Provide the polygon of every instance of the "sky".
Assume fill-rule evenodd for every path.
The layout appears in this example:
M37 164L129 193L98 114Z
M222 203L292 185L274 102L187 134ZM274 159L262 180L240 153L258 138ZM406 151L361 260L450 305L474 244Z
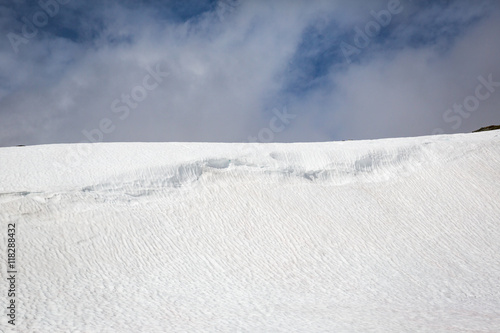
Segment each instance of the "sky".
M468 132L500 122L500 4L497 0L372 0L368 1L326 0L217 0L102 0L98 1L56 0L0 0L0 146L92 142L304 142L370 139Z

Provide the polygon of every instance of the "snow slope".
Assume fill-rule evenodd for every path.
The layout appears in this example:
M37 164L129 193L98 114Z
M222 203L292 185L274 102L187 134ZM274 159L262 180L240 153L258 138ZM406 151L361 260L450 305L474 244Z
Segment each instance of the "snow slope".
M19 303L17 332L464 332L500 332L500 130L483 133L353 142L282 144L132 143L33 146L0 149L0 198L1 244L7 243L7 223L17 223ZM2 259L1 306L6 306L6 262ZM2 332L10 329L4 314L0 327Z

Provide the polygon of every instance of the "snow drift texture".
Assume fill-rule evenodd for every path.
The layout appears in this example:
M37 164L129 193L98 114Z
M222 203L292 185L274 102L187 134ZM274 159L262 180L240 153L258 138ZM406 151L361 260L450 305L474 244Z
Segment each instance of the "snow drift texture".
M17 147L0 149L0 212L2 245L7 243L7 223L15 221L18 231L18 332L418 332L500 332L500 131L473 134L354 142L291 144L224 144L138 143ZM5 260L1 262L2 277L6 273ZM6 291L6 280L2 278L2 290ZM1 326L7 329L5 315Z

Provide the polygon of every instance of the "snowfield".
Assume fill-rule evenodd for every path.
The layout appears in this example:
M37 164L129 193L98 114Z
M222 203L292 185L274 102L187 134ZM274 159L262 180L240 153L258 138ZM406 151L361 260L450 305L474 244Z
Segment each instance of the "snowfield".
M17 266L17 317L14 331L3 314L0 331L31 332L437 332L500 332L500 130L482 133L346 142L285 144L134 143L29 146L0 149L0 198L1 244L7 244L7 223L16 223ZM2 245L0 306L7 312L6 245Z

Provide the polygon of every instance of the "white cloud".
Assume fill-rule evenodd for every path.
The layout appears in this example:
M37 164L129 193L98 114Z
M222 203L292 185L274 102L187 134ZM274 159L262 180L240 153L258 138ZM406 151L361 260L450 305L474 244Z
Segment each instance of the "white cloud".
M441 114L456 101L461 101L474 87L476 77L495 71L500 48L495 33L498 29L498 11L490 11L490 17L473 26L446 51L431 46L385 50L375 45L360 64L352 64L343 71L333 71L324 77L324 84L302 96L289 96L283 90L287 83L286 71L302 40L306 28L319 22L335 21L340 29L367 22L370 10L383 9L387 1L374 2L284 1L242 1L238 6L219 5L218 9L185 22L173 22L154 19L150 9L127 9L118 5L108 5L99 14L106 27L97 38L88 38L92 33L92 25L81 24L85 31L83 40L72 41L45 33L25 44L17 57L3 40L0 62L0 73L9 83L0 86L0 145L86 141L81 131L97 128L101 119L110 118L117 129L103 137L105 141L246 141L247 137L268 125L272 109L285 106L299 117L275 140L300 141L397 136L427 134L433 127L442 126ZM147 72L146 67L158 64L171 74L123 121L111 109L112 102L141 84ZM498 98L494 97L487 101L461 128L466 131L495 120ZM448 15L466 15L462 6ZM399 32L402 39L408 30ZM61 11L61 21L67 19Z

